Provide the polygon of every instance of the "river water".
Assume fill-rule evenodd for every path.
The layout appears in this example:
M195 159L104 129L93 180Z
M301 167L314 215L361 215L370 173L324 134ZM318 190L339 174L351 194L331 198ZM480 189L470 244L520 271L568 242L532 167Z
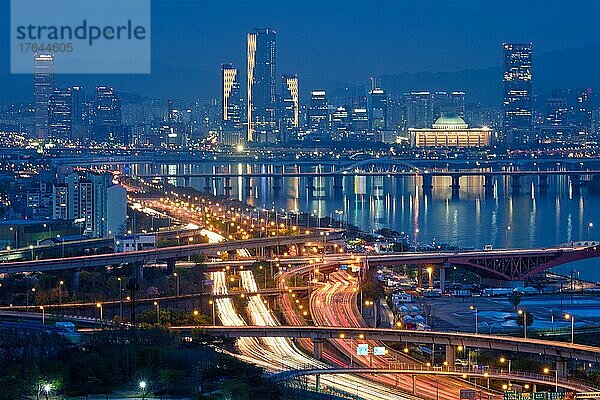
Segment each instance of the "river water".
M284 178L280 190L276 190L271 178L253 178L250 197L245 190L243 178L231 180L231 196L262 208L307 212L343 219L367 231L387 228L407 233L413 241L446 243L464 248L481 248L488 243L496 247L524 248L533 247L548 247L573 241L600 240L600 195L591 193L585 188L573 188L566 176L548 177L549 188L542 190L537 186L537 177L521 177L522 186L518 195L512 192L509 177L496 177L492 193L485 193L483 177L462 177L459 197L452 197L451 178L439 177L433 179L433 189L430 194L424 193L420 177L360 177L348 176L343 179L343 192L334 190L332 178ZM579 270L582 279L600 281L600 260L590 260L557 268L557 272L568 273L574 269ZM205 164L162 165L159 172L174 174L207 173L213 171L215 165ZM222 172L269 171L269 166L263 165L232 164L219 166ZM206 182L201 178L190 178L190 185L202 191ZM214 194L224 194L223 181L212 185ZM142 167L137 167L133 173L150 173ZM172 183L183 185L183 179L172 179ZM311 196L307 187L314 187Z

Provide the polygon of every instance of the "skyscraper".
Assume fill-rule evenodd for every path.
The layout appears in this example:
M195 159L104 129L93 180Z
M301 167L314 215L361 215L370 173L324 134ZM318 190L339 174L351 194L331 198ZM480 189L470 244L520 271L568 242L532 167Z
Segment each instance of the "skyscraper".
M308 129L314 131L326 131L329 125L328 114L328 104L326 90L313 90L311 93L310 103L307 112L307 117Z
M532 127L532 101L531 97L532 79L532 43L504 43L504 74L503 78L504 86L504 141L506 146L510 148L519 148L530 143L533 136Z
M233 67L231 63L221 64L221 116L223 127L232 128L239 128L241 125L241 116L240 87L238 73L238 69Z
M299 83L297 74L282 75L282 97L281 104L282 108L281 112L282 116L282 121L281 128L283 140L287 140L297 138L297 132L299 125Z
M368 92L367 101L367 106L369 122L369 130L383 130L387 129L388 119L388 98L386 92L380 88L375 87Z
M35 113L34 117L35 123L35 135L40 139L45 139L48 135L48 105L49 99L55 89L54 66L54 56L50 54L34 54L34 101Z
M121 101L114 92L113 88L99 85L96 89L96 95L93 106L93 129L94 137L97 141L123 143L127 142L125 127L122 122Z
M81 143L88 139L88 128L87 119L89 110L86 108L84 90L82 86L73 86L69 88L71 95L71 120L72 124L71 135L71 139Z
M56 89L49 99L48 104L48 137L56 139L67 140L71 138L72 126L72 100L71 91L68 89Z
M253 33L249 33L247 37L247 119L248 123L247 132L247 140L269 142L274 140L276 120L276 31L270 28L256 28Z

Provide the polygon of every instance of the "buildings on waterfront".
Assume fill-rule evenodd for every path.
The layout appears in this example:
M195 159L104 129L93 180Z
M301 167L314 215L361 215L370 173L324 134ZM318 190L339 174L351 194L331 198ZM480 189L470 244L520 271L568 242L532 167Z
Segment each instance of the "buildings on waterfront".
M505 145L509 148L521 148L525 146L529 146L534 138L532 123L532 43L503 43L504 57L504 72L503 76L504 90L504 117L503 136Z
M470 147L485 147L491 145L492 131L489 127L474 128L470 128L463 118L458 116L445 116L443 115L436 120L430 128L409 128L410 138L411 145L417 147L430 147L434 148L445 147L467 148Z

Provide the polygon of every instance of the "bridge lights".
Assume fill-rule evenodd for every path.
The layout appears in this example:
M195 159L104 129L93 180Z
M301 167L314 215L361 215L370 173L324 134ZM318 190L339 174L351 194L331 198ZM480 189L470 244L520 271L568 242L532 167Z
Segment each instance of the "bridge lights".
M552 372L555 372L555 389L557 393L558 391L558 369L553 370L549 369L551 368L545 367L543 368L543 372L545 375L549 375L551 371Z
M503 384L502 387L502 388L505 392L508 388L508 385L507 384Z
M504 358L506 357L501 357L499 360L500 363L503 364L508 363L508 374L511 374L511 360L509 359Z
M408 347L404 347L403 352L406 354L410 353L409 352L409 348Z
M139 382L139 389L141 390L142 394L142 399L145 399L146 389L147 389L147 385L146 381L143 381L143 380Z

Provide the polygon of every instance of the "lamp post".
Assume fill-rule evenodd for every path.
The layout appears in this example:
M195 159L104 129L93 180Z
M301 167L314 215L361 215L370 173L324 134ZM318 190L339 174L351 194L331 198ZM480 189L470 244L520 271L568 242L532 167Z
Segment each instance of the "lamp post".
M99 310L100 317L100 321L104 320L103 319L103 312L102 303L98 302L97 301L96 306Z
M213 306L212 307L212 324L214 327L215 323L215 304L213 300L209 300L209 305Z
M555 391L558 392L558 369L553 369L555 370L550 369L547 367L546 366L543 370L543 373L547 375L551 372L555 372Z
M61 280L59 282L59 305L62 305L62 288L64 284L64 282L65 281Z
M502 357L499 359L500 363L505 364L503 363L508 363L508 373L510 376L511 372L511 360L509 359L504 358L506 357Z
M433 289L433 269L430 265L426 269L427 274L428 272L428 289Z
M174 272L174 274L173 274L176 279L176 296L179 297L180 293L180 278L179 274L176 273L178 272Z
M39 307L42 313L42 324L45 325L45 309L43 305Z
M122 279L123 278L119 277L117 279L119 283L119 319L121 323L123 319L123 313L122 294Z
M564 315L564 319L571 322L571 344L574 344L574 319L575 321L574 315L568 313Z
M29 248L31 252L31 259L33 262L34 258L34 247L33 245L29 245Z
M505 248L508 248L508 240L510 230L511 232L511 227L512 226L508 225L505 232Z
M153 303L156 308L157 325L158 324L160 324L160 312L159 305L158 301L154 301L154 303Z
M470 305L469 308L474 311L475 319L475 334L478 334L478 308L472 305Z
M587 226L587 238L589 242L590 240L590 231L592 227L593 229L593 225L594 226L592 222L589 222Z
M145 399L145 395L146 393L147 383L145 381L140 381L139 383L139 387L142 393L142 399L146 400Z
M26 294L26 306L29 307L29 291L27 291ZM35 292L36 290L34 286L33 288L31 288L32 295L35 295ZM33 300L35 304L35 296Z
M524 330L523 328L524 333L524 337L526 340L527 336L527 312L521 309L520 309L517 311L518 315L523 315L523 324Z

